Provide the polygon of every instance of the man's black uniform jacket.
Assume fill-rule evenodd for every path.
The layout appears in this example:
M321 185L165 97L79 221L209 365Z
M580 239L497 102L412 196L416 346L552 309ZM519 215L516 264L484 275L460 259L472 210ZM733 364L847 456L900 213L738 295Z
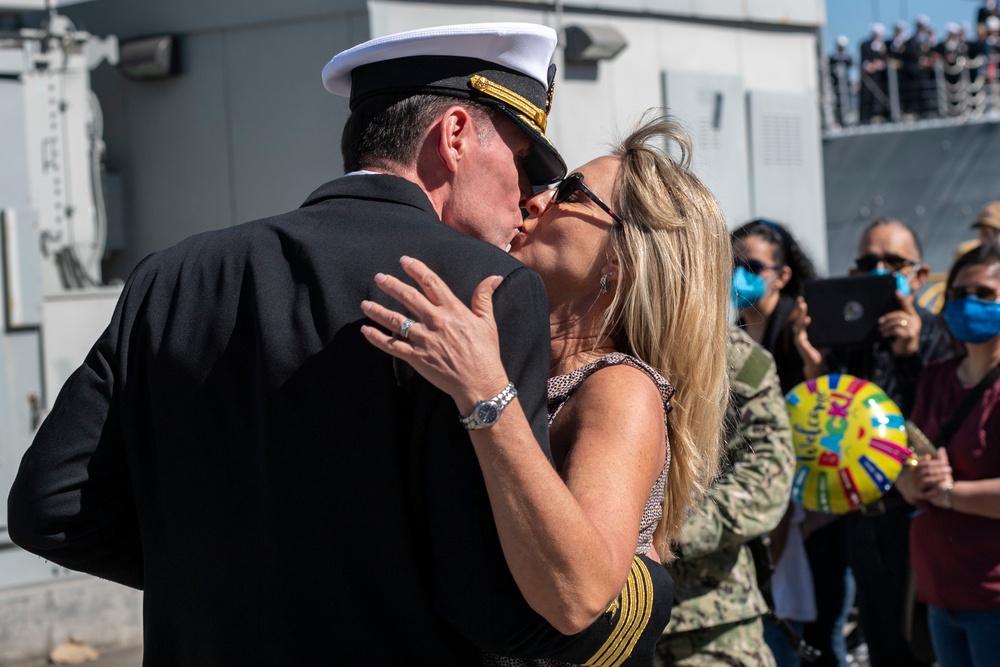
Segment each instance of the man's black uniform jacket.
M397 261L403 253L424 260L466 302L485 276L504 275L494 300L503 361L540 444L547 450L545 391L549 354L547 298L538 276L498 249L458 233L441 223L423 192L409 181L386 175L351 175L324 184L297 211L194 237L145 259L129 278L110 325L61 392L22 463L9 500L9 528L13 541L53 562L144 590L145 666L472 664L480 648L504 654L556 657L615 665L629 642L624 614L649 614L635 594L574 638L559 634L524 603L503 558L477 461L454 402L395 359L370 346L361 335L363 298L400 308L376 288L373 278L379 270L404 277ZM648 567L648 594L671 595L662 567ZM667 623L660 609L649 621L653 636Z

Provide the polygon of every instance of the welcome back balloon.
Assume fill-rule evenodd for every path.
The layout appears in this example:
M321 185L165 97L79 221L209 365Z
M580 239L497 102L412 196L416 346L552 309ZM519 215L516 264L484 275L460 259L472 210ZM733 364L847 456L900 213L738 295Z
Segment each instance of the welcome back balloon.
M878 499L892 486L910 455L903 417L898 407L877 385L847 374L830 374L797 385L786 396L797 462L791 493L793 501L808 509L826 513L843 514Z

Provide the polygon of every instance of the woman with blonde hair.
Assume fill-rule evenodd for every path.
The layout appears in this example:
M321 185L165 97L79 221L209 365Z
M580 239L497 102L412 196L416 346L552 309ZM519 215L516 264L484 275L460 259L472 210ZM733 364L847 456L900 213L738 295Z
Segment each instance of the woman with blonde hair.
M366 300L361 306L372 321L398 334L391 337L373 325L362 328L370 343L407 362L454 399L480 461L507 563L527 602L565 635L577 633L616 605L616 597L635 573L636 553L664 561L672 559L671 543L692 503L714 476L720 459L722 423L728 392L726 367L726 311L732 263L729 237L721 210L708 189L690 172L690 144L683 131L668 117L649 117L608 155L589 162L551 189L534 195L525 204L528 215L509 252L542 276L550 301L551 361L549 388L549 419L552 462L539 449L502 366L491 307L492 292L502 288L499 277L485 280L474 293L471 309L460 303L430 269L416 259L402 258L403 268L420 289L381 273L375 278L380 288L406 307L410 317ZM648 664L662 627L642 627L641 658ZM493 664L512 664L494 657Z

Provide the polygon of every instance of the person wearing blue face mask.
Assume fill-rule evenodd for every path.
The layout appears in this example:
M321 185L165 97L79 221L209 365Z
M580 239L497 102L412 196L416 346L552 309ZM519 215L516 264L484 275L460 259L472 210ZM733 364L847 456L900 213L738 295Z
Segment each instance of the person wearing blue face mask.
M921 508L911 523L910 542L917 598L928 604L928 618L932 641L941 667L994 665L1000 652L1000 247L990 242L962 255L948 275L944 319L951 333L963 343L965 355L927 366L919 378L913 420L939 448L934 455L924 455L897 480L897 486L908 502Z
M806 304L801 304L801 319L795 340L803 359L805 376L810 379L826 373L846 373L871 381L883 389L908 418L913 412L917 381L921 371L928 363L953 355L953 344L947 332L934 315L914 303L914 294L921 286L930 268L923 262L919 239L913 231L899 220L880 218L871 223L862 235L852 275L871 273L893 273L896 277L899 309L880 317L878 337L859 345L820 351L810 345L806 332L809 321ZM872 667L924 667L932 662L912 653L903 633L905 607L906 569L898 565L908 561L910 515L914 510L896 490L890 490L884 497L844 517L843 528L848 560L856 585L856 601Z
M901 261L905 263L911 261L904 258L896 259L883 258L872 254L871 256L858 258L857 262L860 269L860 262L877 262L876 268L867 272L872 275L893 275L896 281L896 289L902 296L909 296L912 292L910 285L910 279L903 271L891 271L881 265L884 263L889 263L893 261ZM913 272L919 272L923 267L918 263L913 265Z
M803 380L803 365L794 341L795 314L805 281L816 277L815 265L785 226L766 219L758 219L747 223L732 232L734 271L732 282L732 300L738 316L737 322L751 338L771 353L775 361L781 392L786 393ZM793 604L777 595L774 600L774 613L801 633L806 621L816 621L816 610L807 608L819 607L824 627L818 632L811 628L810 644L827 655L825 664L838 665L846 661L846 646L842 640L834 649L834 635L841 635L836 623L843 597L842 590L827 596L823 590L812 604L814 590L796 590L802 579L784 579L784 588L793 592L790 598L810 601L805 604ZM794 511L787 511L771 538L771 559L776 565L775 578L785 578L792 571L801 572L810 569L801 550L784 549L790 530L800 535L798 523L792 521ZM774 654L778 667L796 667L802 662L799 656L774 623L765 620L764 638ZM847 564L840 562L841 589ZM817 533L821 542L830 531L822 528ZM827 603L833 597L833 610Z
M804 281L816 278L816 271L810 258L785 227L777 223L762 218L747 223L732 232L734 267L732 282L732 301L737 314L738 323L752 339L763 346L775 358L782 392L786 393L803 379L802 364L793 339L793 315L796 310L796 300L802 293Z
M930 269L920 261L920 247L915 235L902 224L887 218L878 220L863 237L860 251L850 275L894 275L900 306L899 310L882 317L879 322L879 333L884 338L892 341L893 352L897 355L914 354L919 347L919 334L923 324L913 302L912 293L921 286Z
M854 267L849 271L851 275L874 274L893 274L896 280L899 309L884 315L879 319L879 334L875 339L858 346L818 350L810 344L806 332L809 321L806 304L800 303L801 326L796 328L796 343L803 360L805 377L813 378L828 372L849 373L870 381L883 388L907 417L913 405L916 380L922 367L928 362L952 355L953 347L944 329L930 312L915 303L914 294L919 290L931 269L922 260L922 252L919 240L915 233L901 221L890 218L879 218L872 222L862 234Z
M979 283L972 286L960 285L949 285L946 294L947 299L943 312L945 322L952 334L966 345L967 351L969 345L993 342L1000 333L1000 293L994 283L996 278L988 273L989 265L970 265L966 273L971 273L974 268L977 275L971 276L963 274L956 276L956 281L961 283L960 278L970 278L966 282ZM990 258L997 247L997 244L986 244L976 249L982 255ZM969 264L964 257L956 264L956 268L964 268ZM975 257L972 250L967 256Z

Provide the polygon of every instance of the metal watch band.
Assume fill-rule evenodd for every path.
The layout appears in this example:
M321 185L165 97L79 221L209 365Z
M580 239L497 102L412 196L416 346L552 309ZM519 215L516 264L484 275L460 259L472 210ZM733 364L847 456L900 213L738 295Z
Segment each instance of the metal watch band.
M491 426L498 420L500 415L518 393L512 381L496 396L490 399L478 401L470 415L460 419L461 424L468 430L473 430L485 428ZM492 408L493 413L492 418L484 421L480 416L484 408Z
M954 487L954 483L951 483L943 489L942 497L941 502L941 507L949 510L953 509L953 505L952 492Z

